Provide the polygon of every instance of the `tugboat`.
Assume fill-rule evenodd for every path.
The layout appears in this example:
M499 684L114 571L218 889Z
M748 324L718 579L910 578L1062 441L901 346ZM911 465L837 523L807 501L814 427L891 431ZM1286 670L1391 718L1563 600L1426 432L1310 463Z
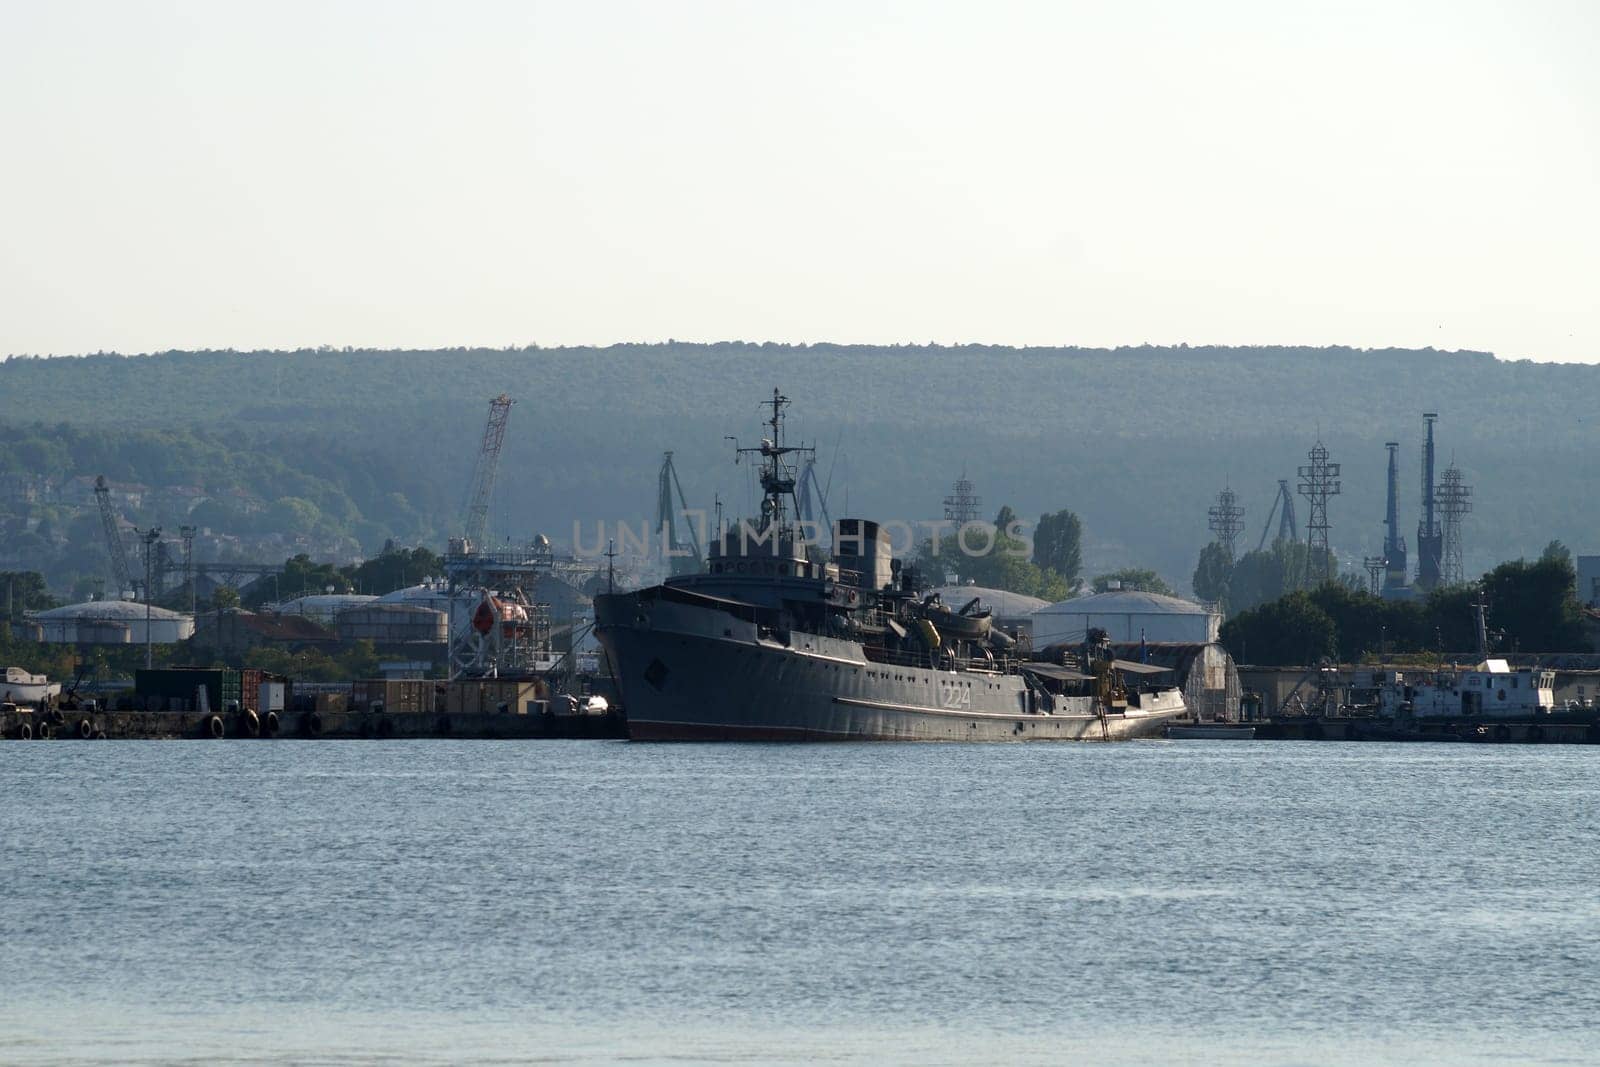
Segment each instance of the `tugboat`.
M676 576L645 590L596 596L596 631L617 679L633 740L944 740L948 741L1117 740L1156 735L1187 711L1179 688L1144 682L1164 669L1116 659L1104 631L1091 631L1083 645L1036 660L1019 655L1018 642L972 602L956 610L920 593L916 572L893 557L888 532L870 519L844 519L834 529L832 556L824 555L799 521L794 455L815 450L783 443L785 397L775 388L761 445L736 449L736 456L758 456L763 497L759 521L717 531L704 573Z

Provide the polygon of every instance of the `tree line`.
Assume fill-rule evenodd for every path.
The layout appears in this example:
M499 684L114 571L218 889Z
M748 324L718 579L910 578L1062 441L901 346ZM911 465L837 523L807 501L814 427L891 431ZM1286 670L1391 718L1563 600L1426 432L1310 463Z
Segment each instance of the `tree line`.
M1477 644L1475 605L1481 598L1486 610L1492 652L1593 652L1576 592L1576 575L1570 556L1556 543L1538 560L1501 563L1475 583L1435 589L1418 599L1388 600L1334 581L1306 590L1296 590L1235 615L1222 625L1221 642L1238 662L1311 666L1325 658L1350 663L1381 656L1475 652Z

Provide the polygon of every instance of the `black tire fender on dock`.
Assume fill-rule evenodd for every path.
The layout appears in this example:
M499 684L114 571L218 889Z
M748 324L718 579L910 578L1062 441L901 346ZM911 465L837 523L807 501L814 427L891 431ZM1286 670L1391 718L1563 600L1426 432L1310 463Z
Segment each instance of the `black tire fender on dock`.
M281 728L280 720L276 711L268 711L265 717L264 724L265 732L270 736L274 736L278 734Z
M34 733L32 725L27 722L22 722L16 728L15 735L18 740L27 741L31 741L34 737Z
M79 721L77 728L78 734L81 739L87 740L92 738L94 730L91 722L88 718L84 718Z
M104 740L108 739L108 733L103 729L98 729L94 735L94 740Z
M248 736L255 737L260 736L261 721L257 712L253 709L245 708L239 714L238 719L243 730Z
M208 735L214 739L222 739L225 734L225 725L221 716L214 714L208 718L205 729Z
M42 740L54 739L55 731L53 725L48 721L43 721L38 724L36 733L38 738Z

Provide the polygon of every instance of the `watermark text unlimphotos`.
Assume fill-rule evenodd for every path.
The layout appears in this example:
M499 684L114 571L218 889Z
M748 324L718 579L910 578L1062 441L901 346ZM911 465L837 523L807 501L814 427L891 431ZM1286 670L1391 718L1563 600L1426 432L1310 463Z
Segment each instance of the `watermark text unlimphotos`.
M906 556L927 542L934 557L953 550L974 559L996 553L1025 558L1032 554L1031 527L1020 521L1013 521L999 537L995 525L977 520L959 524L951 520L890 520L875 524L893 556ZM625 556L689 557L695 553L680 540L675 541L672 524L597 520L588 525L574 520L572 542L577 558L603 557L609 549ZM810 548L833 546L834 554L869 555L868 535L859 521L834 522L832 530L813 520L797 520L785 528L793 534L786 541L798 555ZM766 553L776 557L781 553L779 529L743 519L724 525L728 551L747 556ZM710 524L707 512L688 508L678 513L678 520L695 533L697 544L707 544Z

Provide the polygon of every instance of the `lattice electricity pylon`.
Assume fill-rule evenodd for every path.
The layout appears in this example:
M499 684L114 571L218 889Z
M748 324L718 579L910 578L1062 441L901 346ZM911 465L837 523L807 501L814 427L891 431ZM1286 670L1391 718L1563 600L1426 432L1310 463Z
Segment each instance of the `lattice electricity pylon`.
M1333 560L1329 546L1328 533L1330 527L1327 515L1327 498L1341 493L1340 464L1328 462L1328 449L1319 441L1308 453L1309 464L1298 467L1298 492L1307 498L1310 512L1307 524L1307 549L1306 578L1309 585L1313 568L1316 564L1318 550L1321 549L1322 581L1331 581L1334 576Z
M1453 464L1444 471L1435 493L1435 502L1439 514L1443 541L1441 576L1442 584L1457 585L1464 583L1463 549L1461 532L1462 518L1472 510L1473 487L1463 483L1461 470Z
M1230 488L1226 488L1218 494L1217 504L1208 509L1208 526L1215 536L1215 541L1223 547L1230 561L1234 560L1236 555L1236 540L1243 527L1242 520L1244 510L1237 502L1237 496Z
M954 484L952 493L944 498L944 518L953 522L958 527L978 519L981 498L974 493L974 485L964 474Z
M1364 557L1363 564L1369 575L1369 590L1375 596L1380 595L1384 575L1388 565L1388 559L1382 556L1376 557Z

